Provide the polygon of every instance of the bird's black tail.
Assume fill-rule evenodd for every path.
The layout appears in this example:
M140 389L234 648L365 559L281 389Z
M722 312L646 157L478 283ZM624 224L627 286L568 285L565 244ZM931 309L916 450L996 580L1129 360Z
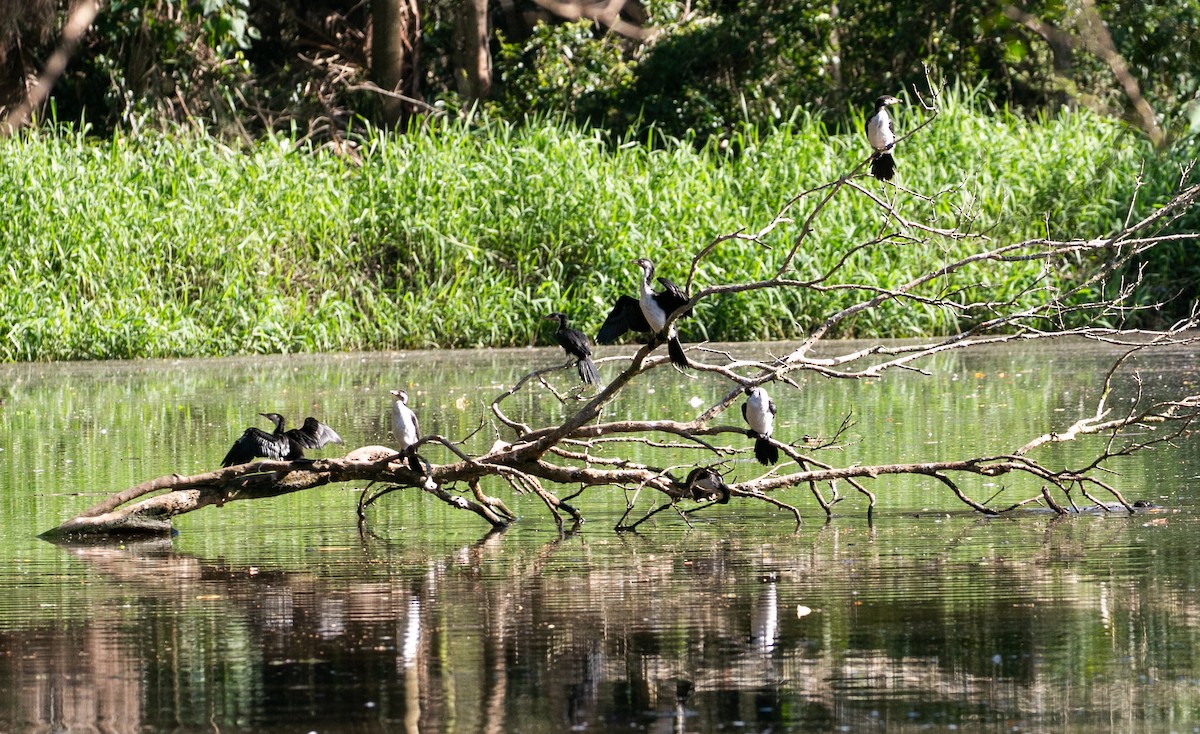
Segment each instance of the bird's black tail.
M580 379L585 383L597 385L601 384L601 379L597 367L590 357L584 357L577 361L577 368Z
M754 451L755 457L762 465L773 465L777 463L779 459L779 454L778 447L773 444L769 438L762 437L758 437L755 441Z
M893 157L890 152L878 152L873 157L871 163L871 172L874 177L880 180L891 180L895 173L895 162Z
M687 368L691 366L681 344L676 336L671 336L668 340L668 351L671 362L680 367Z
M419 475L425 475L425 468L422 464L422 461L415 451L409 451L407 458L407 462L410 470Z

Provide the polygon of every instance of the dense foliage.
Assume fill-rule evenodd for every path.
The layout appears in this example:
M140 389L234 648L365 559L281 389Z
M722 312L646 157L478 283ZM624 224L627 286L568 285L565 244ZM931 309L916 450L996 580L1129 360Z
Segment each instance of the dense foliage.
M755 0L629 0L616 20L568 20L545 9L555 3L516 0L488 5L489 61L494 79L487 99L463 99L460 19L471 5L463 0L406 0L403 6L413 14L411 45L413 83L405 87L439 109L465 112L478 103L506 119L565 115L579 122L623 132L650 124L674 137L728 135L744 122L766 126L786 120L797 105L836 124L880 93L924 88L926 64L953 81L977 86L995 103L1028 113L1080 105L1114 116L1130 114L1134 104L1105 54L1107 46L1124 61L1161 125L1177 136L1200 130L1200 0L1177 0L1151 4L1109 0L1080 4L1046 0L1023 3L1020 12L1003 0L976 3ZM270 0L109 0L56 92L54 113L61 120L85 120L98 131L131 130L166 122L198 124L223 134L256 135L266 129L329 138L352 128L358 116L381 123L379 99L362 88L371 75L372 5L402 0L321 0L299 4ZM67 2L23 2L0 0L0 104L5 104L47 57Z
M433 126L400 137L376 132L360 140L360 163L285 137L270 137L249 149L220 144L208 136L117 136L106 142L67 132L31 132L0 145L0 186L7 215L0 224L0 256L9 286L0 291L0 359L27 360L549 343L545 312L565 310L581 328L594 333L615 296L634 287L633 257L655 257L665 275L682 280L691 254L720 234L763 227L789 196L844 174L866 155L861 136L832 134L811 116L774 127L741 126L726 147L660 138L655 145L610 140L601 134L558 123ZM948 191L935 207L901 195L906 212L948 225L960 224L957 207L968 205L979 214L975 224L1002 242L1039 236L1089 236L1113 230L1124 218L1140 170L1146 182L1137 206L1146 210L1170 195L1187 150L1157 155L1141 136L1094 114L1063 112L1034 122L993 109L964 93L946 96L941 116L899 153L904 184L920 192ZM853 295L767 291L713 302L681 325L687 339L770 339L796 336ZM875 207L846 191L819 219L796 272L813 275L884 226ZM700 270L699 285L764 275L774 266L798 224L778 229L771 249L734 241L721 244ZM942 253L901 246L853 260L855 279L869 286L899 282L942 258ZM941 312L898 307L850 324L842 336L908 336L954 329ZM1004 297L1016 297L1039 273L1036 267L964 274L965 282L1004 279ZM900 124L914 125L918 113L909 107ZM1054 275L1070 278L1069 262Z
M1137 204L1148 207L1165 197L1194 151L1200 124L1198 92L1200 0L1145 5L1116 0L1074 5L1045 0L1024 5L1025 17L1005 3L823 3L782 0L629 0L619 18L564 20L532 0L489 5L487 54L494 80L485 99L471 99L462 83L462 0L412 0L412 104L396 136L372 86L372 10L383 1L109 0L40 115L48 123L0 146L0 186L8 215L0 228L0 246L10 285L0 293L0 360L532 343L544 336L540 313L561 308L593 330L612 296L630 286L629 259L648 253L679 278L687 255L719 234L764 225L789 194L839 176L863 155L862 110L881 91L903 93L910 102L900 127L914 125L928 64L960 90L946 100L943 117L902 152L903 183L927 194L958 186L997 238L1097 235L1121 223L1142 165L1148 185ZM12 108L52 51L67 2L0 0L0 106ZM849 296L804 299L763 294L716 303L689 327L692 338L741 339L795 336ZM847 197L829 211L800 267L815 271L881 225L870 208ZM1143 299L1170 299L1177 313L1195 296L1200 263L1194 242L1155 250ZM844 335L907 335L952 329L941 313L898 308L852 325ZM762 275L775 263L772 250L725 244L706 264L702 279ZM857 262L864 285L907 277L931 260L903 247L885 262ZM1153 113L1140 117L1107 52L1118 54ZM1012 280L1011 294L1020 293L1032 271L977 275ZM949 196L924 214L956 225ZM1166 144L1155 149L1151 127L1166 131ZM1195 213L1177 226L1200 229Z

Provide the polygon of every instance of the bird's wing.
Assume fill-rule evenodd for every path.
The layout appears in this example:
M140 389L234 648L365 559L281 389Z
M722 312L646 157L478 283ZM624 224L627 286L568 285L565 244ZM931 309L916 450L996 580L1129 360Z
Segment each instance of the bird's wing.
M618 299L597 334L596 341L603 344L611 343L628 331L643 332L651 331L643 313L638 300L628 295L622 295Z
M777 409L774 401L768 398L767 403L767 408L769 412L772 416L776 416Z
M306 419L302 429L294 429L286 432L286 435L293 439L301 448L318 449L329 443L343 445L344 441L333 429L311 417Z
M586 335L578 330L570 328L566 328L558 331L558 336L560 344L569 355L579 358L591 356L591 350Z
M748 416L748 402L743 402L741 405L741 410L744 420L748 423L750 422Z
M327 425L322 423L318 423L318 447L331 443L339 445L344 445L344 440L332 428Z
M281 442L286 446L286 441L280 442L276 437L257 428L252 427L246 429L242 436L237 439L222 462L223 467L231 466L246 463L258 457L278 459L283 457L286 449L280 447Z
M680 286L665 278L660 277L656 280L663 286L664 290L656 296L657 300L667 314L673 313L677 309L685 304L690 300L685 292ZM689 309L680 316L685 317L691 315L693 310Z

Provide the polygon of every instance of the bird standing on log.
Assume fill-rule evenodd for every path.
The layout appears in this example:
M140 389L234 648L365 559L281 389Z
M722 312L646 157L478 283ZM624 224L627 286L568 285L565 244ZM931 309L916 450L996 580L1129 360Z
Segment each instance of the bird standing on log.
M264 413L259 414L276 424L274 432L268 433L255 427L249 427L235 442L223 460L222 467L244 464L256 458L293 461L303 458L303 448L318 449L329 443L344 444L341 438L332 428L309 416L300 429L284 430L285 420L282 415L275 413Z
M576 367L580 378L584 383L597 385L601 384L600 376L597 368L591 357L591 351L587 337L581 332L568 326L568 318L564 313L556 312L543 317L549 320L557 320L558 328L555 333L555 338L558 344L564 349L568 356L576 361Z
M408 396L404 390L393 390L389 393L396 398L392 411L392 432L401 453L407 456L410 469L414 472L426 476L425 468L413 449L420 440L418 420L414 412L407 406Z
M778 448L769 439L773 432L776 407L763 387L745 387L747 398L741 409L744 418L750 427L746 434L755 440L754 453L757 460L764 465L772 465L778 462L779 456Z
M643 275L640 283L638 300L626 295L620 296L597 334L597 342L603 344L611 343L628 331L651 332L652 338L666 338L670 360L679 367L691 367L679 340L673 323L667 327L668 317L678 309L688 303L689 299L680 286L664 278L656 279L663 287L662 291L656 293L653 289L655 266L649 259L641 258L634 262L641 268ZM689 316L692 312L690 308L682 313L681 317Z
M865 125L868 141L874 151L871 161L871 174L879 180L891 180L895 173L895 163L892 153L896 140L892 121L887 111L887 107L900 103L899 99L889 95L883 95L876 100L874 110L867 120Z

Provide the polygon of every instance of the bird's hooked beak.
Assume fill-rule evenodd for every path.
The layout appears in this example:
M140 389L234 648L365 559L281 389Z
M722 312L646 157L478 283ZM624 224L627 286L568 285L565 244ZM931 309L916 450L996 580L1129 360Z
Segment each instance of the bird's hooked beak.
M407 395L405 391L401 390L390 390L390 394L398 400L404 403L408 402L407 401Z
M882 101L884 105L889 106L903 103L900 99L890 95L884 95Z

